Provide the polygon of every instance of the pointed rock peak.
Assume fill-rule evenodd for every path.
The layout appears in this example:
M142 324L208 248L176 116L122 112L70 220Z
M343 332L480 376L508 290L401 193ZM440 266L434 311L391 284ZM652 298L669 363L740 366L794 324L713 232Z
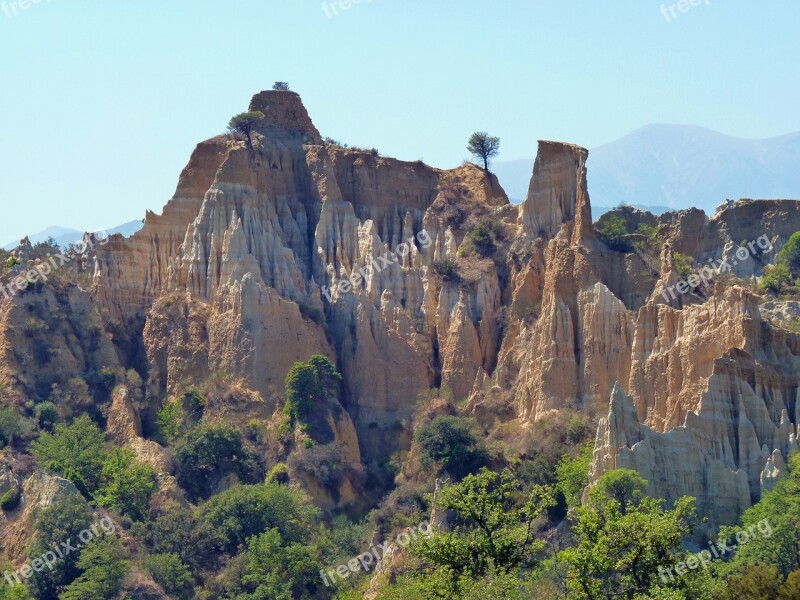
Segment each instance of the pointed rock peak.
M591 235L591 211L587 189L586 166L589 151L577 145L551 141L540 141L527 196L520 209L520 221L526 234L537 236L542 235L552 236L557 233L563 223L574 220L582 237Z
M611 395L609 417L613 414L622 414L626 412L630 412L635 414L635 410L632 398L626 394L619 382L615 382Z
M268 133L282 132L302 137L306 143L320 144L322 140L319 132L314 125L299 95L291 91L280 91L271 90L260 92L254 95L250 103L249 110L264 112L265 120L258 126L258 130Z

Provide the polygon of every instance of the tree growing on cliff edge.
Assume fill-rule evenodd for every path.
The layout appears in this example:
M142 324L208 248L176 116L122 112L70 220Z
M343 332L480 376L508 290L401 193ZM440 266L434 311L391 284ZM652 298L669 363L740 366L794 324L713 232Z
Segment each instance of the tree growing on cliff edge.
M276 91L290 91L290 87L288 83L289 82L280 81L276 81L274 84L272 89Z
M265 118L265 114L260 111L250 111L241 113L233 117L228 124L228 129L230 133L234 133L238 132L244 134L247 139L248 147L252 147L252 141L251 136L254 126Z
M298 362L293 365L285 380L287 399L284 412L295 420L301 420L307 417L315 407L327 398L338 398L341 384L342 378L328 358L322 355L313 355L308 363Z
M470 153L477 158L483 161L484 165L484 170L488 173L489 161L499 154L500 138L491 136L486 132L475 132L469 139L467 148Z

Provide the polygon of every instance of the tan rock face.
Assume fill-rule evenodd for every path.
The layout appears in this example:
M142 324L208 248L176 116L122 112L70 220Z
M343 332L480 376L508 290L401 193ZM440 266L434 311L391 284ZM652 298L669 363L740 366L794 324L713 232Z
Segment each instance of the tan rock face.
M351 414L359 445L353 452L366 463L385 461L392 452L408 444L412 411L417 394L442 380L460 397L468 397L478 373L493 371L500 345L501 283L493 266L482 267L465 285L445 286L430 272L433 260L455 256L466 232L452 230L431 206L440 194L442 177L449 174L424 165L380 157L377 153L324 144L296 93L265 91L253 97L250 107L267 115L254 131L252 149L243 141L221 136L198 146L162 216L148 214L144 228L130 239L113 238L97 254L95 273L99 299L112 315L134 322L138 314L146 320L142 335L149 365L151 402L193 384L197 385L217 371L244 381L275 407L283 393L283 381L292 363L323 353L336 361L345 378L345 408ZM452 171L466 202L488 216L510 206L496 178L471 165ZM496 218L512 224L511 218L500 213Z
M170 452L155 442L143 438L141 430L141 420L134 407L128 391L125 387L119 386L114 392L108 418L106 432L110 439L120 446L130 448L134 453L139 461L152 466L159 475L166 475L172 470L172 462Z
M319 353L330 356L344 376L344 418L334 425L352 463L380 464L410 441L414 404L419 392L434 386L449 387L458 401L465 397L482 422L491 423L493 405L504 420L509 405L523 424L570 406L605 415L616 382L620 386L599 434L593 477L620 464L636 465L664 497L693 492L708 509L714 492L696 473L721 487L726 519L754 500L784 468L779 460L792 446L798 421L797 336L764 322L754 293L718 282L704 293L664 300L662 293L679 280L673 251L701 260L729 258L741 243L766 235L776 249L800 223L800 216L788 201L744 202L709 219L700 211L688 210L656 217L632 212L632 218L651 226L660 225L666 244L660 257L612 252L593 233L584 148L541 141L527 199L515 210L495 178L470 165L447 171L324 143L297 95L289 92L261 92L249 105L267 116L252 134L252 144L224 135L198 145L161 217L149 212L143 229L129 239L114 237L96 252L94 279L99 307L122 322L134 340L141 336L148 366L150 411L162 397L221 373L243 381L271 411L280 407L285 376L293 363ZM469 230L477 215L503 234L497 254L484 260L469 254ZM139 435L121 399L116 409L118 434L129 442ZM445 281L434 272L434 261L457 261L461 281ZM738 269L737 274L759 273L768 255ZM60 369L86 365L86 358L71 352ZM19 300L11 307L0 305L0 311L23 310ZM773 324L786 311L769 310Z

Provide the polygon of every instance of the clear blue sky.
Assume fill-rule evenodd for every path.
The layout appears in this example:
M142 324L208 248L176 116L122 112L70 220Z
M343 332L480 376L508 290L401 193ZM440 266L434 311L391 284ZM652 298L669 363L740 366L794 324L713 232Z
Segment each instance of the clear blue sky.
M0 245L55 224L81 229L107 227L142 217L146 208L160 212L197 142L223 131L230 115L245 109L252 94L284 79L300 94L321 133L351 144L377 147L385 154L450 168L466 158L465 141L473 130L486 129L502 138L500 161L533 156L539 138L564 140L592 147L614 140L643 125L656 122L702 125L734 136L762 138L800 130L800 35L800 4L795 0L706 0L668 22L657 0L458 0L365 0L328 19L319 0L115 0L41 0L9 18L0 7Z

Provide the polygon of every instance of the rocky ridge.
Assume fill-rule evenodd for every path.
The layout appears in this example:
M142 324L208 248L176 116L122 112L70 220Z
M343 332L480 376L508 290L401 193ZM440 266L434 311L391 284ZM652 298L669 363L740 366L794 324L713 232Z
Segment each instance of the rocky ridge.
M144 228L129 238L114 236L79 267L92 278L89 285L28 292L0 305L0 378L13 398L45 398L52 385L66 385L71 373L133 368L147 375L141 403L115 395L112 416L115 434L168 478L169 460L146 436L160 402L221 373L242 383L257 397L249 411L265 421L283 405L283 380L293 363L323 353L333 360L345 378L341 410L329 421L356 474L385 463L394 451L409 447L416 398L429 387L448 387L488 429L498 421L513 421L521 428L567 406L601 416L590 479L618 466L632 466L650 480L653 493L671 500L685 493L697 496L702 512L728 523L780 475L786 455L797 443L800 338L760 313L761 297L721 275L706 289L665 302L662 291L680 280L674 251L699 261L731 259L742 242L766 235L772 248L734 271L740 277L756 276L800 223L796 201L744 201L709 218L699 210L631 217L662 228L664 246L658 258L609 250L593 230L587 185L586 150L569 144L541 141L526 201L512 207L495 177L470 164L445 171L323 141L296 93L282 91L257 93L249 106L268 115L252 134L252 146L236 136L219 136L198 145L161 215L147 212ZM60 337L48 337L53 364L46 372L26 360L42 337L31 323L31 334L20 329L31 311ZM356 475L333 496L307 481L321 505L332 506L353 500L360 492ZM491 228L495 248L487 256L474 252L469 232L479 223ZM443 277L441 264L452 263L458 274Z

